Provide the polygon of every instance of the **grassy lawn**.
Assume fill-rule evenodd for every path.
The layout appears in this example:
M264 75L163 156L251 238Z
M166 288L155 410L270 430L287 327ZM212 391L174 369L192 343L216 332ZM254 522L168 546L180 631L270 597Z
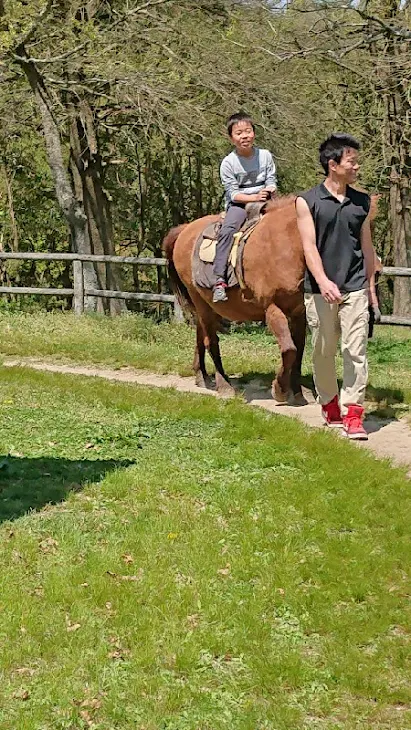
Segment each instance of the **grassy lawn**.
M130 366L159 373L177 373L190 376L194 344L194 332L189 326L169 323L156 324L143 316L130 315L113 319L95 316L78 318L71 314L51 313L25 314L13 314L1 313L0 318L0 352L4 355L32 356L63 362L103 364L113 367ZM368 410L375 411L384 416L395 417L411 412L411 332L408 328L380 327L375 328L375 335L369 346L370 380L368 391ZM221 336L223 360L228 374L241 374L244 379L258 377L270 380L279 363L279 350L271 335L264 328L254 327L247 329L237 327L230 334ZM310 347L308 342L304 366L305 383L309 385L311 378Z
M407 730L411 727L410 646L411 605L410 560L411 492L403 474L329 433L311 431L295 421L247 407L237 399L230 402L74 377L3 368L1 372L0 559L2 586L0 601L0 730L328 730Z

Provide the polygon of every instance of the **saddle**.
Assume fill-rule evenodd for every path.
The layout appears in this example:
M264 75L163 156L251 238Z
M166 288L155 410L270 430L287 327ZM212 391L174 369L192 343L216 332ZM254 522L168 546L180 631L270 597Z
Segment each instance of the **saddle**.
M205 288L211 288L216 284L212 266L215 258L217 241L219 233L225 213L221 213L219 220L205 227L198 238L193 251L192 268L193 281L198 286ZM239 286L246 290L242 269L242 263L243 251L248 239L260 221L263 214L266 203L250 203L246 205L247 218L239 232L234 235L233 242L228 261L227 282L228 287Z

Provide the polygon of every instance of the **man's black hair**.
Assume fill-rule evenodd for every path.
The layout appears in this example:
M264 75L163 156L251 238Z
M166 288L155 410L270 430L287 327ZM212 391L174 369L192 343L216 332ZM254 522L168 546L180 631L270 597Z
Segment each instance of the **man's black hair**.
M233 127L234 125L242 121L250 123L254 131L255 130L255 126L251 117L245 112L241 111L234 114L230 116L230 117L227 121L227 132L231 138Z
M360 150L360 143L355 138L348 134L342 133L333 133L319 146L320 162L326 174L328 174L328 164L330 160L340 163L345 149L350 148L357 150Z

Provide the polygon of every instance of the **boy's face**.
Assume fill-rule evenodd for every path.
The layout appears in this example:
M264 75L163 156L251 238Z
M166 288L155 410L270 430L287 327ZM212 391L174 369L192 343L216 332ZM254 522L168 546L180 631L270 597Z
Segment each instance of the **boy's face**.
M251 123L247 121L239 121L233 125L231 135L231 139L236 148L240 150L248 151L252 149L254 143L255 137L255 133Z

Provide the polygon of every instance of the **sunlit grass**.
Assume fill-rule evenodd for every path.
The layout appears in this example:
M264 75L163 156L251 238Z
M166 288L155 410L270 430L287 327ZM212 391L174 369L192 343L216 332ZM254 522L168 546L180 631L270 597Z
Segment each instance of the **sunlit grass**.
M195 337L193 329L185 324L164 323L156 324L151 320L137 315L130 315L114 318L95 316L76 317L72 314L52 313L14 314L0 313L0 352L4 355L41 358L61 362L97 364L117 368L124 366L161 373L176 373L186 376L192 373L191 367ZM397 417L409 412L411 404L411 332L408 328L382 327L376 327L374 337L369 344L370 377L367 395L369 409L384 415ZM280 361L278 346L268 331L258 326L233 327L231 333L221 336L221 346L225 368L229 374L236 374L247 380L257 376L269 382ZM307 382L312 371L310 359L310 344L308 340L303 372ZM341 359L337 359L341 376Z
M411 502L409 484L403 474L328 433L314 432L289 419L254 410L237 400L228 402L69 376L61 376L16 369L2 371L2 401L0 485L1 649L0 728L4 730L118 730L273 730L383 728L406 730L411 726L409 629L410 623L410 538Z

